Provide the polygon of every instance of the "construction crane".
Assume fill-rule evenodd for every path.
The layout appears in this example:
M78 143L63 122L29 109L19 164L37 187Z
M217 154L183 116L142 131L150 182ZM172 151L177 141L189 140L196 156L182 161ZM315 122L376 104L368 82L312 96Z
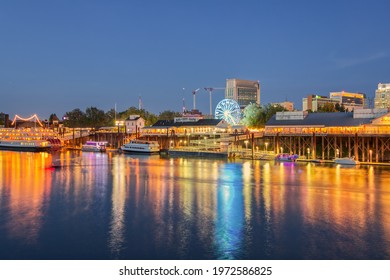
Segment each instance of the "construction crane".
M199 88L197 89L192 91L193 97L193 110L196 110L196 93L201 89Z
M203 89L209 93L210 101L210 116L212 116L213 115L212 110L212 95L213 91L218 90L225 90L225 88L218 88L210 87L206 87Z

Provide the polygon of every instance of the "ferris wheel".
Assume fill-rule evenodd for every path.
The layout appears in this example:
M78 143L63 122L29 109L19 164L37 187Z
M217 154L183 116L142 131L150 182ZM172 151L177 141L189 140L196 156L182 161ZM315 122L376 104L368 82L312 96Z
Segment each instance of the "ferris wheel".
M239 105L235 100L231 99L222 99L217 105L215 111L215 118L218 119L222 119L229 123L231 125L238 125L241 119L241 110Z

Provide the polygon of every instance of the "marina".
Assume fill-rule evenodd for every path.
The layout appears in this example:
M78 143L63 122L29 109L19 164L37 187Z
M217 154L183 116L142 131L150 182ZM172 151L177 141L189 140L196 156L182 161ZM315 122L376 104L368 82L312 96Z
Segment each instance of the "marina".
M309 162L291 162L188 158L169 158L156 155L136 155L113 153L84 153L80 151L63 151L55 153L36 153L0 151L0 248L0 259L224 259L390 259L390 206L389 202L390 167L370 165L347 166L332 164L317 164ZM51 168L52 162L60 162L63 168Z

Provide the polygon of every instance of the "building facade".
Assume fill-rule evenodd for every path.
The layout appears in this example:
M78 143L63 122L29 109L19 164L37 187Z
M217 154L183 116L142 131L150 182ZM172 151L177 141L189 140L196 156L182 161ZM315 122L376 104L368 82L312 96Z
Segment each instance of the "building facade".
M390 108L390 83L384 84L379 82L378 87L375 93L374 107L379 109L383 108L385 109Z
M332 104L339 103L339 102L328 97L324 96L317 95L311 94L313 95L308 95L308 96L302 99L302 110L305 111L309 111L316 112L322 106L323 106L328 103L334 103Z
M343 106L349 111L353 111L356 109L362 109L366 108L366 95L363 93L354 93L342 91L340 92L331 92L330 94L330 98L335 101L341 105L345 105Z
M225 94L225 98L230 99L237 101L241 109L243 109L251 103L255 103L260 105L260 85L259 81L255 81L236 79L227 79L226 84Z
M145 125L145 120L139 115L130 115L125 121L126 133L128 133L130 134L139 132Z

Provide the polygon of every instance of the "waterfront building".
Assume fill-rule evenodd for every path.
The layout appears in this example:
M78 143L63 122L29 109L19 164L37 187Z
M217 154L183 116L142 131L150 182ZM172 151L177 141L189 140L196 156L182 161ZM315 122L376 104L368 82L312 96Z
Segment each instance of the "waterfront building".
M260 105L260 85L259 81L244 80L238 79L226 79L225 99L233 99L239 103L241 110L251 103L255 103Z
M294 111L294 104L293 102L285 101L284 102L272 103L270 104L274 106L275 105L279 105L284 108L288 111Z
M340 92L330 92L330 99L331 99L344 106L349 111L353 111L356 109L363 109L367 107L366 104L366 95L363 93L355 93L342 91Z
M312 95L308 95L308 96L302 99L302 110L305 111L310 111L314 112L318 111L318 109L328 103L330 103L335 104L340 102L336 100L334 100L326 96L322 96L313 94Z
M374 108L390 108L390 83L385 84L381 83L379 83L376 91L375 94Z
M158 141L161 147L170 148L176 147L190 149L196 151L200 149L209 149L216 150L221 149L221 143L226 137L230 138L231 128L224 120L216 119L201 119L197 117L184 117L180 118L175 118L175 120L160 120L151 126L145 127L142 130L142 138L147 139L152 139Z
M139 132L145 125L145 120L139 115L130 115L125 121L126 133L128 133L130 134Z
M173 120L159 120L151 126L143 127L141 130L143 136L149 136L174 135L178 136L199 135L209 134L224 133L228 133L230 128L228 124L224 120L216 119L204 119L196 117L180 117Z
M274 152L280 152L281 150L308 158L315 159L319 157L323 159L332 159L346 156L350 157L354 156L357 160L382 162L390 160L390 114L387 109L356 109L352 112L318 113L310 113L302 111L292 112L279 112L270 119L265 126L264 137L269 138L269 142L273 142Z

